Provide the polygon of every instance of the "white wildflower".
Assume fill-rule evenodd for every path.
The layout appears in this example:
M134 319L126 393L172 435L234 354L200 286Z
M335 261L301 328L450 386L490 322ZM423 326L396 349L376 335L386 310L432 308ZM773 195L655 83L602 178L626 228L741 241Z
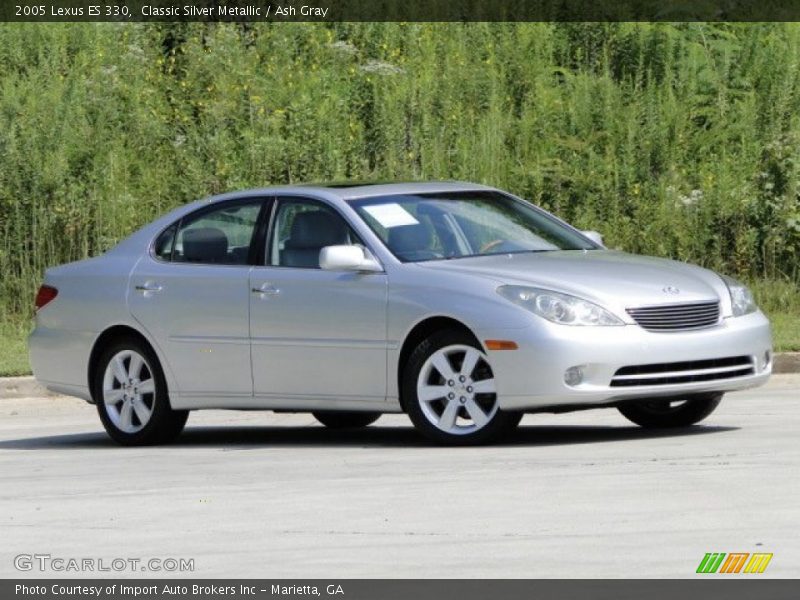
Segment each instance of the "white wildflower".
M696 204L702 201L704 196L702 190L697 189L693 189L688 195L683 195L679 196L679 201L685 206L691 206Z
M328 44L328 47L335 51L343 54L352 56L358 52L357 48L350 43L344 40L341 40Z
M360 67L361 71L368 73L371 73L385 75L391 75L403 73L403 69L395 65L383 61L375 60L371 60Z

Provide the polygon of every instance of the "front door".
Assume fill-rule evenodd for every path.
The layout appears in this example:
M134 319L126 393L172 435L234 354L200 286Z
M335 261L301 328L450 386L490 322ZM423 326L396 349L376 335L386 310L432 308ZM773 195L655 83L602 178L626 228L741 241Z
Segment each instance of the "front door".
M132 314L147 330L161 348L177 383L175 395L194 399L228 397L250 397L252 393L249 329L249 279L252 259L251 248L263 200L230 201L206 207L184 218L163 233L156 242L153 255L144 257L134 270L130 286L129 301Z
M296 198L278 198L268 243L266 265L253 267L250 277L250 303L253 380L255 397L282 399L343 399L381 402L385 400L387 347L386 334L387 280L386 274L324 271L319 268L319 252L323 246L361 243L343 218L332 207L315 200Z

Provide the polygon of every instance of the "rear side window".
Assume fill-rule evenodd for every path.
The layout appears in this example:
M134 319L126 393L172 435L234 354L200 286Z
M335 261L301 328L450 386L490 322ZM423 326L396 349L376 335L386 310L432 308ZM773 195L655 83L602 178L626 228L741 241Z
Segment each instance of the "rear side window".
M228 203L212 210L204 210L197 214L187 216L178 225L174 225L163 232L156 241L154 249L155 256L163 260L175 262L226 265L247 265L251 246L262 204L260 200L249 202Z

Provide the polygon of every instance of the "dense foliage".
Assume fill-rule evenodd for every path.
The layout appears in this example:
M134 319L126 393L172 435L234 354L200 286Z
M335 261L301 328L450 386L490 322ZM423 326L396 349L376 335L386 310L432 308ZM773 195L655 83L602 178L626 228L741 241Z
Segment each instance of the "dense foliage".
M251 186L312 180L452 178L484 182L514 191L582 227L603 231L609 246L693 261L750 279L787 280L787 303L796 291L800 242L799 173L800 26L791 24L394 24L138 25L125 24L1 25L0 37L0 316L15 319L29 314L33 295L46 266L99 253L169 208L207 194Z

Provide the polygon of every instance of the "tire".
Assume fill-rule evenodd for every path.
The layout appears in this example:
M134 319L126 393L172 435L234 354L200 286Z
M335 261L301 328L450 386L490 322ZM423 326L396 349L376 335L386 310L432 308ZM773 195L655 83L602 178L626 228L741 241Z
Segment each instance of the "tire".
M714 411L721 401L724 393L711 393L684 398L674 398L659 400L640 401L623 404L618 407L621 414L634 423L646 428L670 428L687 427L702 421Z
M353 412L339 411L319 411L311 413L322 424L331 429L351 429L367 427L379 419L382 413L351 411Z
M166 443L175 439L183 429L188 417L188 411L176 411L171 408L165 379L159 361L150 347L135 337L125 337L115 341L103 350L93 374L93 396L102 424L111 438L123 446L140 446Z
M422 342L412 353L404 369L401 382L401 395L404 407L418 431L436 443L450 445L476 445L494 441L517 426L523 413L500 411L494 378L487 356L472 335L458 330L445 330L433 334Z

